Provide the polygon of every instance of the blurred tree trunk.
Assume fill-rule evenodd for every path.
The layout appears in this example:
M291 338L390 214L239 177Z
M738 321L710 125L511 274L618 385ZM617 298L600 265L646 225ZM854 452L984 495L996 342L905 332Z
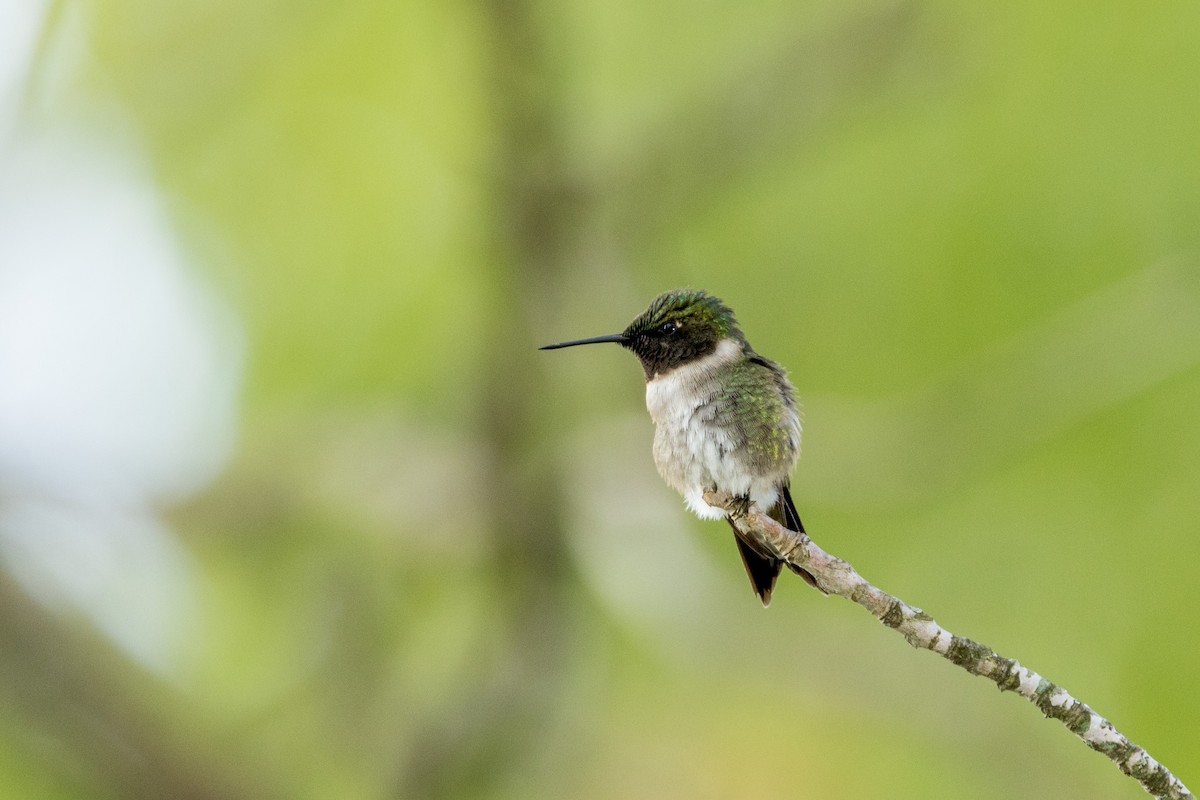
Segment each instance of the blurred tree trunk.
M473 689L435 725L416 736L420 743L405 769L397 796L434 798L483 795L528 769L530 755L541 750L546 728L562 707L558 700L570 666L566 657L577 606L571 594L572 578L563 514L562 490L547 448L538 444L547 410L542 373L537 367L534 323L559 284L573 248L575 224L586 212L568 177L562 145L554 69L536 4L519 0L491 0L483 6L489 45L490 79L495 145L488 175L493 201L495 268L486 300L494 316L484 325L490 336L482 351L477 434L485 452L484 486L464 486L461 491L481 494L490 522L491 548L488 556L497 599L492 625L500 627L496 648L480 665Z

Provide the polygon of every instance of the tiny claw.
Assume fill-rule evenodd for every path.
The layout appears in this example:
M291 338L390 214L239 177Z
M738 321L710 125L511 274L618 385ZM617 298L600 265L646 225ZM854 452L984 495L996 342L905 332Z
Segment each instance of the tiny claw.
M730 519L739 519L744 517L749 513L751 501L749 495L736 496L731 498L726 505L727 512Z

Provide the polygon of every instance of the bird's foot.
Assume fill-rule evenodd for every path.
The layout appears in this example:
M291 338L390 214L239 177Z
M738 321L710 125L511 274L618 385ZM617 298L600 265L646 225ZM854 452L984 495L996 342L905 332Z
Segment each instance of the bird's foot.
M727 505L727 512L730 519L738 519L744 517L749 511L751 501L749 495L733 496Z

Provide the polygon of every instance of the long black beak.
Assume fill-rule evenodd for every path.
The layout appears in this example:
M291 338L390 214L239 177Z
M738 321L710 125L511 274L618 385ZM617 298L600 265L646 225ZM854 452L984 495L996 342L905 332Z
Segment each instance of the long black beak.
M547 345L539 348L539 350L545 350L556 349L580 345L596 343L604 343L608 342L624 344L630 340L624 333L620 333L569 341Z

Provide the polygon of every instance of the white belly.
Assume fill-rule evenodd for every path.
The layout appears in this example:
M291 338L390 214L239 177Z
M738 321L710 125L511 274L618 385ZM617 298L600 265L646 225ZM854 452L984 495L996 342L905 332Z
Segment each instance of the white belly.
M712 355L649 381L646 396L647 407L656 427L653 454L657 469L667 483L682 494L688 507L701 518L718 519L726 515L723 509L710 506L702 499L705 491L716 489L735 495L748 495L764 510L769 510L777 500L780 475L756 476L746 469L734 453L738 444L729 433L712 423L709 402L717 390L716 373L723 366L741 356L738 344L725 339Z

